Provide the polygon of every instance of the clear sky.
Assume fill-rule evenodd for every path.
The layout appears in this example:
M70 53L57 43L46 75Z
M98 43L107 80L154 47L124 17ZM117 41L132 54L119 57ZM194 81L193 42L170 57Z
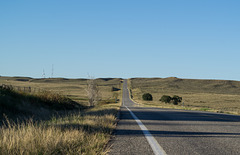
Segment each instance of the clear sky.
M85 78L89 75L96 77L120 77L124 78L139 77L172 77L202 79L217 79L240 80L240 0L234 0L117 0L4 0L0 1L0 76L18 76L41 77L44 69L46 77L50 77L52 73L52 64L54 67L53 77L79 78Z

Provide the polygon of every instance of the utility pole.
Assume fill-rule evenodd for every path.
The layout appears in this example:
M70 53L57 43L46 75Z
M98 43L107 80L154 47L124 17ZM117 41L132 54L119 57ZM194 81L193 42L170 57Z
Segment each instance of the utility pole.
M53 78L54 69L54 65L52 63L52 71L51 78Z
M45 72L43 68L43 72L42 77L45 78Z

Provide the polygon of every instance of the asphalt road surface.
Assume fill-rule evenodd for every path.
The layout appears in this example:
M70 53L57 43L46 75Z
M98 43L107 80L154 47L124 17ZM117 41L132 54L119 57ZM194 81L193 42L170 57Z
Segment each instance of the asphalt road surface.
M132 154L140 155L157 154L180 155L193 155L197 154L204 155L240 155L240 116L203 112L179 110L140 107L129 98L129 94L127 88L127 83L125 79L123 89L123 103L120 114L120 120L114 133L114 137L110 143L111 146L110 155L134 155Z

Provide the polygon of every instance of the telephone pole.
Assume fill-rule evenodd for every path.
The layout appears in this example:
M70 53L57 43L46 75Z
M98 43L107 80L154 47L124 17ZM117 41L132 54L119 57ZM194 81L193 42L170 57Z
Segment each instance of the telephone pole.
M43 72L42 77L45 78L45 72L43 68Z
M54 65L52 63L52 69L51 78L53 78L54 70Z

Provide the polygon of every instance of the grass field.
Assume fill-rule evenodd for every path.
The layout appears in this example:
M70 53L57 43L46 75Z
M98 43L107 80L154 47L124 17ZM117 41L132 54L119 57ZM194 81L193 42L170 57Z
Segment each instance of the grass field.
M116 116L120 106L121 100L121 90L112 92L112 87L121 88L121 79L98 79L96 80L101 92L101 100L99 104L92 108L87 108L87 96L85 90L87 81L84 79L37 79L18 77L0 77L0 84L11 85L17 89L25 87L27 88L31 87L32 92L31 93L19 91L7 92L5 90L1 90L0 94L1 118L4 123L0 127L0 154L84 154L106 154L110 150L106 146L110 138L112 132L116 125ZM118 96L119 102L114 104L117 95ZM61 103L61 106L51 106L57 103ZM59 102L59 99L63 99L64 102ZM40 94L45 93L44 96Z
M141 104L145 106L153 106L169 108L187 109L192 110L212 111L216 112L225 113L240 114L240 81L212 80L203 80L185 79L181 79L172 77L170 78L138 78L130 79L129 82L133 97L134 100ZM180 105L175 106L173 105L162 103L159 100L162 95L167 95L171 96L176 95L183 97L184 106ZM151 93L153 96L153 101L149 101L147 102L142 100L142 95L145 93Z
M0 85L4 84L11 85L22 88L25 87L31 87L32 89L37 91L41 90L45 90L52 91L56 93L61 93L59 94L65 95L83 105L87 105L87 95L85 90L86 88L87 83L87 79L74 79L56 78L36 79L29 78L25 77L0 77ZM102 100L107 100L113 98L113 94L111 90L112 87L120 88L121 86L121 79L117 78L113 79L109 78L103 78L99 79L95 79L99 87L100 91Z

